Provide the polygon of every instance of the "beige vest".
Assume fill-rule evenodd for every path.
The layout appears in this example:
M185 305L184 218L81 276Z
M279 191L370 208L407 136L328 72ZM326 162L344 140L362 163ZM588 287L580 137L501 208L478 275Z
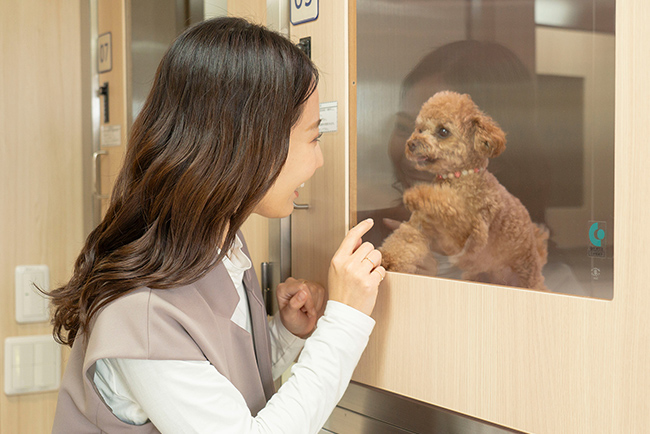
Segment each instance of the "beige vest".
M131 358L135 359L208 361L241 392L253 416L261 410L274 392L268 325L259 285L253 267L244 274L244 283L248 297L253 327L253 336L230 320L239 300L236 290L224 265L220 263L205 276L193 284L169 290L156 290L141 288L114 301L99 313L94 323L88 341L81 335L75 339L59 392L53 434L100 433L156 433L160 432L149 422L140 426L129 425L119 420L104 403L94 385L93 379L96 361L102 358ZM248 255L245 243L244 251Z

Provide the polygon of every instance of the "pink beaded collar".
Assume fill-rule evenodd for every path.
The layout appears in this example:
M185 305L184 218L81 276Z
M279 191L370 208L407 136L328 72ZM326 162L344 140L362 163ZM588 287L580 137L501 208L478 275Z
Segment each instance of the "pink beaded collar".
M437 174L436 177L437 180L443 180L448 179L459 178L463 176L475 173L479 173L485 170L485 169L474 168L474 169L458 171L444 174Z

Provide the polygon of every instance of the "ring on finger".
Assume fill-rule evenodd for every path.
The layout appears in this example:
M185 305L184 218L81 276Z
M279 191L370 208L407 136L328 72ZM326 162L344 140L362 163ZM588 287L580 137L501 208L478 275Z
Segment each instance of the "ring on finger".
M372 265L374 267L376 267L376 265L370 258L366 257L364 257L364 259L369 261Z
M380 275L380 282L384 280L385 276L386 275L384 275L376 268L371 271L376 272Z

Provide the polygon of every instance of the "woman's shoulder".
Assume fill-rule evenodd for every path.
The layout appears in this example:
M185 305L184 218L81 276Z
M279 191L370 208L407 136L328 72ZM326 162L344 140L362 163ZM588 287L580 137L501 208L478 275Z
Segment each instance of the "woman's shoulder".
M215 316L230 319L239 301L239 297L223 264L217 264L203 276L193 282L169 288L158 288L142 287L121 296L104 307L97 316L93 329L102 324L128 323L135 327L151 327L152 323L169 322L187 322L199 317Z
M197 334L203 334L206 326L214 327L220 320L215 318L215 313L210 306L206 305L205 300L195 286L191 284L167 289L139 288L126 294L111 302L98 313L91 327L88 343L88 350L95 360L100 358L175 359L179 353L187 360L202 360L204 357L195 342Z

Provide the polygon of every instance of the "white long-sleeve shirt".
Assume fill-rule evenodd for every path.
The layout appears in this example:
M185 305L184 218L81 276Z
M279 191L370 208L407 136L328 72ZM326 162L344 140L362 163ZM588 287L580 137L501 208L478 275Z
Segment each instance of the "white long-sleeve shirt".
M288 332L277 316L270 321L270 330L274 379L282 374L304 346L301 356L292 369L290 378L271 399L256 417L252 416L241 393L207 361L138 360L126 359L103 359L97 362L94 381L102 397L115 415L125 422L138 425L150 420L161 433L292 433L301 434L318 432L342 396L374 326L374 320L355 309L340 303L329 301L324 314L311 337L305 342ZM239 240L223 261L241 298L231 320L251 333L250 314L242 281L243 273L251 266L250 261L241 250L241 244Z

